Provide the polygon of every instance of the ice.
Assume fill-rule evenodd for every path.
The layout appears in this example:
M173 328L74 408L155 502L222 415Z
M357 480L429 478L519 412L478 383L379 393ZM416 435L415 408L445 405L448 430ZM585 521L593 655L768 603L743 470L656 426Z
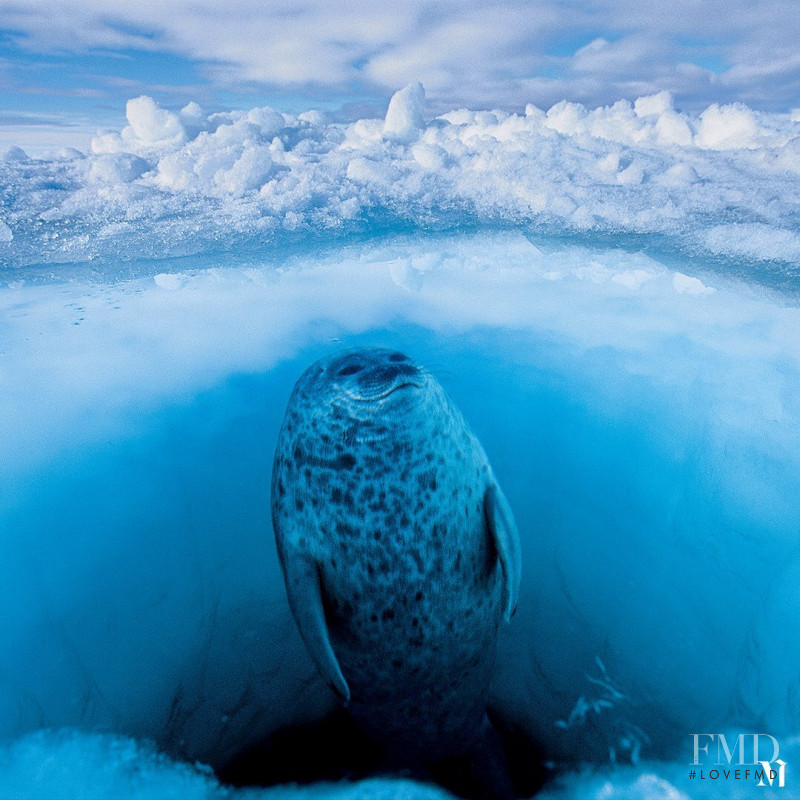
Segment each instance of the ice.
M524 548L523 603L500 646L494 705L558 758L618 759L658 754L713 719L733 721L733 708L750 708L754 721L797 684L759 615L773 619L788 588L765 598L764 586L792 563L797 525L800 346L800 311L782 300L682 263L679 271L650 256L480 230L470 235L398 237L290 259L226 266L225 254L125 282L20 284L2 291L3 346L0 439L4 549L1 601L6 614L0 703L5 737L44 727L76 726L153 739L172 755L217 765L280 726L317 719L333 706L302 647L288 612L269 530L267 488L273 443L292 382L314 356L351 343L385 344L410 351L438 374L483 441L518 518ZM790 734L797 719L770 712L775 736Z
M123 142L130 141L155 147L169 147L183 143L186 138L186 133L178 116L171 112L160 107L152 98L144 96L129 100L126 106L126 116L130 126L123 130L121 135Z
M5 800L168 800L368 800L446 800L450 795L436 788L400 779L376 779L347 784L319 784L311 787L285 786L269 789L249 789L237 791L220 784L206 766L172 762L151 747L127 738L62 731L39 733L0 748L0 799Z
M318 112L285 114L269 108L209 113L193 102L171 111L144 97L129 102L127 127L98 134L90 151L37 160L9 150L0 161L0 627L0 789L50 780L48 773L136 797L141 776L162 790L215 798L222 789L195 761L219 768L278 729L321 720L335 705L304 650L288 610L269 525L269 473L275 438L293 381L314 358L348 345L386 345L407 351L436 374L480 437L517 516L524 550L523 595L518 615L502 637L491 700L496 713L558 765L590 762L592 771L563 771L544 797L709 797L711 784L692 785L674 753L710 725L769 728L787 747L798 728L795 614L800 480L800 311L798 307L800 122L724 104L690 116L666 92L593 110L569 101L523 113L461 109L430 119L420 84L398 92L384 118L338 123Z
M699 295L712 293L716 290L712 287L706 286L701 280L695 277L688 276L677 271L673 276L673 286L676 292L682 294Z
M423 112L425 100L424 88L421 83L415 82L398 91L392 96L387 111L384 123L384 135L390 139L407 144L417 138L424 127L424 121Z
M0 159L7 161L24 161L28 160L28 156L22 148L15 146L4 146L0 152Z
M705 236L705 245L711 252L732 255L754 261L769 260L784 260L800 264L800 233L780 227L767 225L762 223L735 223L726 225L717 225L710 227Z
M662 91L654 95L640 97L634 103L634 110L637 116L642 117L655 116L659 117L666 113L674 110L674 100L670 92L666 91Z
M784 265L797 262L797 231L800 123L789 115L759 113L741 105L712 105L697 116L680 111L668 91L595 109L564 100L545 111L529 105L524 114L460 109L430 119L425 113L424 87L415 82L396 92L384 117L340 124L314 111L291 116L269 108L209 113L192 101L175 113L145 96L128 101L126 127L97 134L86 157L31 159L13 149L0 162L0 180L13 190L3 197L0 220L15 233L15 247L0 254L4 266L126 261L203 253L209 249L256 250L267 242L280 247L303 233L325 241L415 224L440 230L456 225L524 225L537 232L558 235L643 236L682 256L712 255L758 281L786 286ZM720 234L721 226L732 226L733 238ZM760 228L764 236L742 235Z
M723 106L713 104L701 114L696 137L696 142L698 146L705 149L722 150L748 148L756 148L759 143L759 129L755 116L752 111L742 104L738 104Z

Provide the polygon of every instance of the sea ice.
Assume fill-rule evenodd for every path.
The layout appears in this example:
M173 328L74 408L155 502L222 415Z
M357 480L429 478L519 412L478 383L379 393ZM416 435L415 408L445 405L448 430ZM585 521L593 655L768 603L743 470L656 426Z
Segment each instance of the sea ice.
M115 262L201 253L222 248L253 251L265 245L297 240L297 235L337 237L367 233L375 226L420 224L442 230L459 224L524 225L535 232L553 235L628 235L686 255L703 254L767 264L749 272L759 280L786 285L784 264L797 261L796 224L800 211L795 186L800 163L796 153L800 124L792 116L758 113L742 105L713 105L696 117L678 110L667 91L593 110L564 100L546 111L530 106L522 113L459 110L426 119L423 86L414 82L394 94L384 119L337 123L314 111L292 116L267 108L206 114L195 102L174 113L145 96L129 100L123 130L97 134L86 157L30 159L19 148L7 150L0 164L0 181L11 190L0 201L2 222L14 232L15 246L0 253L0 264L9 267L91 261ZM724 225L764 229L766 237L749 237L744 247L723 247L715 231Z

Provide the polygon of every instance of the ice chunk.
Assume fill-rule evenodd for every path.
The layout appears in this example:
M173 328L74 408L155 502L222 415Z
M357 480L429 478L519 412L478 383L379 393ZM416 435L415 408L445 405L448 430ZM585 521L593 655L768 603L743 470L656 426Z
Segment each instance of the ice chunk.
M263 140L261 126L247 119L241 119L233 123L221 124L212 132L203 132L194 140L162 157L158 164L156 183L163 188L178 192L190 189L210 195L222 195L241 196L246 193L260 188L271 174L273 164L272 155L268 143ZM270 139L277 121L270 116L262 117L256 115L266 126L272 126L269 131Z
M577 134L581 129L581 124L587 116L587 111L582 105L569 102L565 100L554 105L547 111L546 116L545 125L561 133L572 136Z
M409 143L417 139L425 124L423 115L425 102L425 93L424 88L420 82L416 81L409 84L395 93L390 100L385 118L383 130L386 138L403 143Z
M61 147L55 153L55 158L61 160L82 160L86 158L86 155L80 150L70 147Z
M695 142L698 147L714 150L725 150L757 147L759 133L758 126L753 112L742 104L721 105L713 104L706 109L700 116Z
M655 130L657 137L657 141L661 144L673 144L687 147L691 145L693 136L691 128L687 120L673 110L666 109L659 115L655 126Z
M173 146L183 143L186 139L186 133L178 115L160 107L151 97L144 95L127 101L126 110L126 117L130 127L122 133L124 138L138 140L146 146Z
M716 225L710 228L705 235L705 244L711 252L742 257L757 261L778 260L793 262L800 261L800 233L790 230L760 223L739 223L726 225Z
M680 294L697 295L701 295L713 293L715 289L707 286L699 279L676 271L673 275L673 286L676 292Z
M0 797L21 800L73 800L78 797L88 800L156 800L160 798L184 798L188 800L223 800L226 794L214 778L207 772L189 765L172 762L156 753L153 749L130 739L63 731L58 733L43 732L0 747Z
M312 109L298 114L298 120L305 122L313 126L322 126L329 122L327 115L323 112L316 109Z
M641 117L656 116L662 115L666 112L674 110L674 101L672 95L669 91L663 91L655 94L638 98L634 104L634 110L637 116Z
M99 155L91 161L90 177L97 181L111 185L131 182L150 170L150 166L146 160L129 153L110 153Z
M0 160L7 161L24 161L28 160L28 155L23 149L17 146L5 146L0 149Z
M10 227L4 222L0 220L0 243L9 243L13 241L13 233Z
M239 791L220 785L209 768L200 765L173 761L158 753L149 745L130 739L98 734L86 734L65 730L60 732L44 732L0 746L0 797L17 800L165 800L272 800L421 800L446 800L452 796L437 788L401 779L372 779L359 783L319 784L302 787L250 788Z
M690 164L679 162L669 167L664 173L656 178L659 183L665 187L678 188L684 188L689 186L699 180L698 176L694 168Z
M257 125L260 129L261 134L265 139L270 140L286 127L286 121L283 115L279 112L271 108L266 107L251 109L247 115L247 120Z

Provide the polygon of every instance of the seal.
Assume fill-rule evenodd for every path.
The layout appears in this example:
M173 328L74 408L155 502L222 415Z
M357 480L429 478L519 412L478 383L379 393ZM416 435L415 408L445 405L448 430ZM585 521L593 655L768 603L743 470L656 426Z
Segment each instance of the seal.
M401 352L385 349L355 349L328 356L310 366L296 382L279 435L272 475L272 520L290 608L315 666L360 726L377 741L391 761L427 763L471 753L486 755L498 748L485 712L500 623L512 617L518 601L521 567L519 539L511 511L481 447L463 417L431 374Z

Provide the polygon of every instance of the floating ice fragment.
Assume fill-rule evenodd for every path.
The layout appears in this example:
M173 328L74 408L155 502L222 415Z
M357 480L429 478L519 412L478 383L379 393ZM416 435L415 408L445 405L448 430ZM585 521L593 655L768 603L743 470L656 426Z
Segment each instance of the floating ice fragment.
M263 186L272 171L273 163L269 147L262 139L261 127L245 118L233 123L222 124L212 132L204 131L198 137L181 148L163 156L158 163L156 182L161 187L175 191L191 189L213 196L228 195L237 197Z
M179 118L188 139L195 138L201 131L206 129L207 125L207 120L206 115L200 105L194 101L191 101L182 108L179 113Z
M676 292L680 294L697 295L711 294L717 291L713 288L705 285L700 279L678 272L673 273L673 287Z
M187 278L185 275L177 273L161 273L154 276L154 283L160 288L169 291L175 291L180 289L187 283Z
M85 159L86 155L80 150L70 147L61 147L56 152L54 157L58 160L68 161L81 160Z
M421 271L413 266L409 259L399 259L389 264L389 271L393 281L400 287L412 292L417 292L421 290L423 285L423 275Z
M652 272L642 269L636 269L619 273L612 278L613 282L632 290L637 290L645 283L651 280L655 277Z
M0 220L0 243L10 243L13 239L13 233L10 227L4 222Z
M446 152L439 146L420 143L412 146L412 154L416 162L422 167L433 172L441 170L445 165L447 158Z
M545 112L540 108L534 104L528 103L525 108L525 117L528 119L532 119L540 122L544 120L546 116Z
M403 143L409 143L417 138L425 125L423 114L425 99L425 93L424 88L420 82L416 81L409 84L394 94L390 100L385 119L383 131L386 138Z
M132 739L102 734L85 734L67 730L58 732L42 732L0 746L0 797L21 800L72 800L77 797L87 800L163 800L167 798L186 800L322 800L446 800L451 797L442 789L399 778L375 778L356 783L319 783L309 786L289 786L235 790L219 784L210 768L202 763L190 764L171 760L146 744Z
M179 112L182 120L190 120L194 121L203 119L204 115L202 107L196 101L190 101Z

